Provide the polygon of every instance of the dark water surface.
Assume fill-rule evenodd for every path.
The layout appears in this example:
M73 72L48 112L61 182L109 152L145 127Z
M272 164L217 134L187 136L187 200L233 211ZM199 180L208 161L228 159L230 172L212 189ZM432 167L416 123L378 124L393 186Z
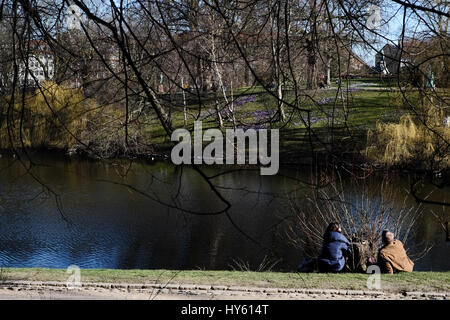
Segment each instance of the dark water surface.
M200 215L180 212L175 206L202 213L218 211L225 207L195 171L187 167L182 169L167 163L134 162L129 167L127 163L99 162L90 160L57 156L50 154L39 154L32 157L38 164L31 172L53 191L47 191L29 175L16 159L3 156L0 161L0 267L36 267L65 268L73 264L86 268L149 269L159 268L170 269L227 269L240 263L247 263L254 269L264 260L279 261L274 268L278 270L294 270L302 254L286 240L281 219L290 214L286 195L295 185L294 181L280 176L260 176L258 171L242 171L220 176L213 179L232 206L227 215ZM434 246L426 257L416 262L416 270L450 270L450 243L446 242L442 228L425 207L425 212L418 225L414 242L434 242ZM398 187L408 186L408 177L397 178ZM442 190L440 197L450 199L450 190ZM298 176L297 172L284 170L283 174ZM208 168L207 174L217 174L218 169ZM349 191L357 194L359 190L352 190L350 185ZM133 188L128 188L122 184L129 184Z

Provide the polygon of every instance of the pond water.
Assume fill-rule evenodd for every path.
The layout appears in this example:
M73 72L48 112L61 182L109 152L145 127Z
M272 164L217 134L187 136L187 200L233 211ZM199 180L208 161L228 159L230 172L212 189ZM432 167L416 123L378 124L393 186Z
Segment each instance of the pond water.
M281 175L303 176L308 174L283 168L279 176L260 176L258 171L238 171L216 177L213 181L232 206L227 214L207 215L195 214L221 211L225 205L218 199L204 180L190 167L176 167L169 163L140 161L115 163L60 156L53 154L34 154L33 159L36 163L31 172L42 184L36 182L16 159L3 156L0 160L0 267L32 267L65 268L73 264L86 268L145 269L228 269L248 264L253 269L265 262L278 261L273 270L292 271L301 259L301 251L286 240L282 219L290 214L287 192L299 184ZM416 270L450 270L450 243L445 241L445 234L436 219L426 210L417 225L414 241L434 243L430 252L416 263ZM408 177L397 177L396 185L408 187ZM450 198L450 190L441 190L440 198ZM207 168L206 173L212 176L220 171L216 168ZM177 207L184 207L190 213L179 211ZM357 194L358 190L349 186L349 191ZM46 185L52 192L46 191L41 185ZM372 183L379 183L378 177Z

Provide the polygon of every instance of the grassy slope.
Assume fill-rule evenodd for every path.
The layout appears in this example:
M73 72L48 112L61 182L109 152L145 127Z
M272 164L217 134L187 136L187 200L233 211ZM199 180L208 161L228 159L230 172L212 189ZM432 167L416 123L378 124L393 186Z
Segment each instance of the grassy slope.
M351 89L356 91L344 92L344 101L339 94L337 101L318 106L313 104L310 98L302 97L300 108L311 110L311 118L320 119L312 124L315 136L323 141L328 139L331 135L330 127L333 126L334 141L342 145L344 149L353 150L362 150L365 146L367 130L374 128L377 120L390 121L398 121L400 113L393 101L398 99L399 94L386 91L373 91L357 89ZM290 123L282 128L280 133L281 153L301 153L310 151L309 138L306 134L307 130L301 120L298 111L291 114L292 110L287 108L287 117L291 119ZM236 118L242 120L247 124L258 123L261 119L255 119L254 111L276 111L276 100L268 94L255 87L234 94L236 99L239 95L245 96L259 91L256 102L250 102L236 108ZM151 137L151 141L163 149L170 147L171 143L156 118L152 117L147 133ZM172 112L172 120L175 128L183 128L183 117L182 108L173 107ZM325 98L336 98L336 90L319 91L313 92L315 102ZM203 121L203 129L218 127L213 117L209 117ZM202 110L208 109L212 112L213 101L206 100ZM188 109L197 115L198 105L189 105ZM193 118L189 115L187 129L193 129ZM286 94L285 99L289 101L294 101L293 92ZM321 151L324 146L316 141L315 146L316 151ZM333 124L327 119L327 115L335 114L335 120ZM273 122L272 127L280 127L281 123ZM231 123L225 122L226 126L231 128ZM306 113L302 113L302 117L306 118Z
M81 280L87 282L110 282L133 283L177 283L228 285L262 287L301 288L346 289L367 290L366 284L369 275L348 273L344 274L325 274L319 273L303 274L297 273L230 271L214 271L192 270L181 271L165 270L123 270L101 269L82 269L81 274ZM412 291L437 291L450 292L450 272L414 272L392 275L382 275L381 282L382 290L391 292ZM65 269L1 269L1 280L57 281L66 282L68 275Z

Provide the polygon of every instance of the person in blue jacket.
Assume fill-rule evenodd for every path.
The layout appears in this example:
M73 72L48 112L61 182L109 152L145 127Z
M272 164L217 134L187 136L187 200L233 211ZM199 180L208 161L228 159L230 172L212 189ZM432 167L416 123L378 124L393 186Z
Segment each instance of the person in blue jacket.
M318 260L318 266L320 272L338 272L342 271L345 265L346 261L345 257L350 254L350 243L347 239L342 233L342 230L340 224L336 222L332 222L328 227L324 235L324 239L321 253Z

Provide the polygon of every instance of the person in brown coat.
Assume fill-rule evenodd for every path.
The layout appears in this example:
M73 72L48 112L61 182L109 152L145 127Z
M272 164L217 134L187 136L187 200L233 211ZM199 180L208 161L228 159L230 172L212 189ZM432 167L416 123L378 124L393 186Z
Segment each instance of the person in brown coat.
M379 251L378 263L382 271L383 272L391 274L402 271L405 272L412 272L414 264L407 255L402 243L400 240L394 238L394 234L388 230L384 230L382 234L383 247Z

